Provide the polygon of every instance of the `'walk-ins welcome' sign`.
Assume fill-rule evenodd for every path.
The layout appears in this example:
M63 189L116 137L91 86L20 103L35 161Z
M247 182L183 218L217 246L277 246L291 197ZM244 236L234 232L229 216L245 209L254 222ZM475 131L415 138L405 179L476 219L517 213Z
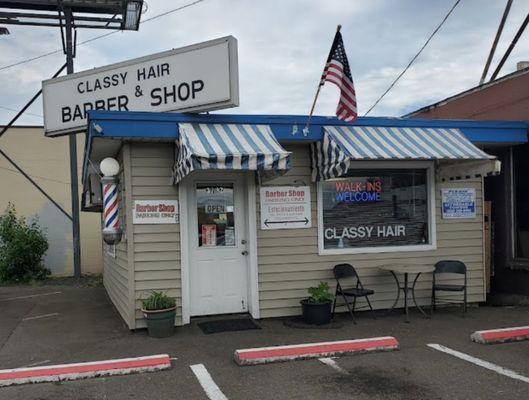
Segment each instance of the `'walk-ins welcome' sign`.
M237 106L239 102L238 81L237 41L233 36L223 38L115 64L49 80L43 81L43 99L45 132L47 136L56 136L85 130L88 110L144 111L167 111L198 112Z

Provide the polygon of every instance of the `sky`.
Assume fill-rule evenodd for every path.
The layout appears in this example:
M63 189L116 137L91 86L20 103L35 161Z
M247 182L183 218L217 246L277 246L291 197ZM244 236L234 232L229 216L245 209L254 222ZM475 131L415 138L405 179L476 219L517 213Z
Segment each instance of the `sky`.
M236 36L238 43L240 107L222 111L243 114L308 114L337 25L342 24L342 33L356 88L359 115L363 115L403 69L454 4L455 0L274 0L261 1L239 0L204 0L197 4L141 25L138 32L119 32L78 47L75 68L76 72L228 35ZM477 85L507 0L462 0L450 17L413 65L392 90L369 115L371 116L399 116ZM19 110L39 89L42 80L51 77L64 62L62 52L14 67L1 69L11 64L60 49L60 34L57 29L49 28L9 26L10 36L0 36L0 125L7 123L16 113L7 109ZM494 69L529 10L529 0L514 0L490 70ZM336 86L327 83L322 90L315 111L315 115L333 115L339 95ZM499 76L515 71L517 61L529 60L529 32L525 32L503 68ZM189 3L194 0L147 0L148 7L142 16L146 19ZM39 99L17 123L42 125L42 104ZM107 32L87 29L78 32L78 42L84 41Z

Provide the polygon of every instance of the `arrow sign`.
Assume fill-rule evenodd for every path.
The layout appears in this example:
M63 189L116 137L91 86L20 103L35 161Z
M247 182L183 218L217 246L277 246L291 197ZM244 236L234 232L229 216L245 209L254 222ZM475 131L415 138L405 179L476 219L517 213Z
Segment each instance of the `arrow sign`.
M270 229L292 229L307 228L311 227L311 212L310 189L308 186L269 186L260 188L261 229L265 230Z
M264 222L265 226L269 226L269 224L279 224L298 223L304 223L304 225L307 225L309 222L310 221L306 218L302 219L304 220L295 220L277 221L269 221L267 218Z

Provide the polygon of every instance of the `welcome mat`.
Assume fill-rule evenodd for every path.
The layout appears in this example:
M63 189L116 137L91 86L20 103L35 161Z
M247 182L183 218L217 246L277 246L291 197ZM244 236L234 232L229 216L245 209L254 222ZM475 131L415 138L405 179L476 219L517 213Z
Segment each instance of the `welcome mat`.
M210 334L223 332L240 331L246 330L261 329L252 319L242 318L244 319L234 319L218 320L202 322L198 323L198 327L202 330L204 334Z

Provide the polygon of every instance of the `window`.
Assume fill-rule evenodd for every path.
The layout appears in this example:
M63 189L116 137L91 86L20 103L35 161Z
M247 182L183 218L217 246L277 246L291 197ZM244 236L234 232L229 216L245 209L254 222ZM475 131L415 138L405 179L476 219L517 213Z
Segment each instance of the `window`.
M432 234L434 230L431 182L431 168L378 168L374 169L351 169L345 177L319 182L319 235L320 253L325 254L420 250L433 249L435 241Z
M196 190L198 225L198 243L199 247L235 246L234 203L234 191L232 182L226 184L212 185L198 184Z

